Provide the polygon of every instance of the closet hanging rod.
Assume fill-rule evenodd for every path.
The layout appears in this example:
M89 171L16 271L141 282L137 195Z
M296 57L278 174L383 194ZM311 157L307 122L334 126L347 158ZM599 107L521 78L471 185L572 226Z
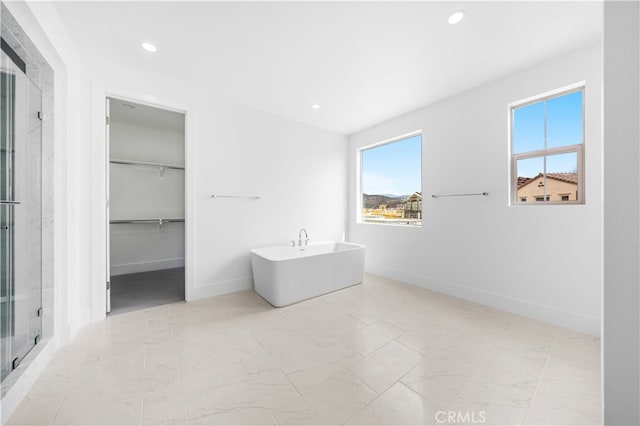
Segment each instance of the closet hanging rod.
M133 219L131 220L110 220L110 224L156 224L160 225L168 223L181 223L185 222L185 219Z
M469 193L449 194L443 194L439 195L431 194L432 198L456 197L465 196L487 196L490 194L487 192L483 192L479 193Z
M217 195L213 194L212 196L211 194L211 198L232 198L249 199L253 199L258 200L262 198L259 196L254 196L234 195Z
M131 165L135 165L155 167L163 168L168 169L185 170L185 166L171 165L149 162L135 161L116 159L110 159L110 163L114 164Z

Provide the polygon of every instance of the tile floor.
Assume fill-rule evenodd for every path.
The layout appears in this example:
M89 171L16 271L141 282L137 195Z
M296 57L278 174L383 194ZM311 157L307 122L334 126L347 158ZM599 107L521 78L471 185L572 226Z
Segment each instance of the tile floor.
M71 344L61 349L12 417L9 424L102 424L125 425L174 424L204 425L223 424L457 424L520 425L600 424L600 339L368 274L363 284L285 308L274 309L251 290L187 304L177 303L111 317L83 329Z

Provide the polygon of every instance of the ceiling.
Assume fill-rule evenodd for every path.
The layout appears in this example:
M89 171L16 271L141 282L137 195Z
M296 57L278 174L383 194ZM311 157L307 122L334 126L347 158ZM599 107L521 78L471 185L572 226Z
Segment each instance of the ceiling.
M602 25L602 2L519 2L515 1L473 2L197 2L146 1L142 2L75 2L54 2L62 20L81 55L88 58L97 55L124 67L134 66L144 72L157 73L159 69L170 77L199 82L208 92L240 104L343 134L350 134L420 107L459 93L570 50L600 40ZM449 13L460 9L465 10L465 18L458 25L448 25ZM153 42L159 50L153 55L141 49L141 41ZM320 109L312 109L311 104L320 104Z

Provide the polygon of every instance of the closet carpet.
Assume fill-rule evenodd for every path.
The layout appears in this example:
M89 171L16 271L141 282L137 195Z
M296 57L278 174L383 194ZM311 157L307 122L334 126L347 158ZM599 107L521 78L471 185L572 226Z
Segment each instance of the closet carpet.
M184 267L121 275L111 277L111 310L110 315L119 314L149 308L155 306L186 300L184 291L185 283L185 272Z

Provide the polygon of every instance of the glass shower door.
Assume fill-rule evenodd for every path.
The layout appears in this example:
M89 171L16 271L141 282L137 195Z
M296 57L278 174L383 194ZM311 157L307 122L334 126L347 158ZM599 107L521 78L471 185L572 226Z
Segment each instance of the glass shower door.
M41 199L41 91L27 77L23 68L16 64L5 51L6 46L3 42L0 76L0 306L0 367L2 380L15 368L41 337L42 270L41 237L42 224Z

